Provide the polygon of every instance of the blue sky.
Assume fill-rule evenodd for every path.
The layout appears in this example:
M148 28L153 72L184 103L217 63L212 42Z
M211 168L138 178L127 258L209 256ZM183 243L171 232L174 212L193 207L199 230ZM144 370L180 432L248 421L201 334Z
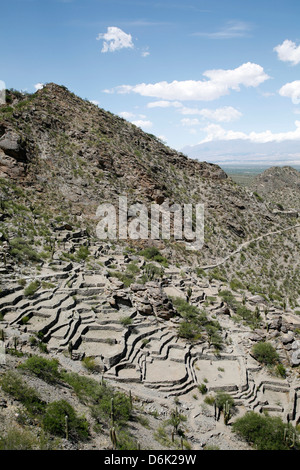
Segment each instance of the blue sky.
M214 142L231 143L236 140L246 143L288 145L291 162L300 163L300 0L238 0L153 0L0 0L2 21L0 35L2 46L0 72L0 80L5 81L6 87L33 92L42 84L53 82L67 86L73 92L96 103L101 107L125 118L145 130L158 136L171 147L178 149L199 144L207 146Z

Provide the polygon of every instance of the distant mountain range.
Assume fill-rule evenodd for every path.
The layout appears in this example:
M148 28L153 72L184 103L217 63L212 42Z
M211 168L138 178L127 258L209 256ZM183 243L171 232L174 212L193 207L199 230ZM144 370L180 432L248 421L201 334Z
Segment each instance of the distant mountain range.
M219 164L220 166L242 164L253 165L264 165L268 166L279 165L289 165L295 167L300 167L300 144L296 145L294 141L287 141L279 143L274 142L266 143L255 143L240 139L228 141L224 140L209 142L192 146L187 146L181 149L183 153L192 158Z

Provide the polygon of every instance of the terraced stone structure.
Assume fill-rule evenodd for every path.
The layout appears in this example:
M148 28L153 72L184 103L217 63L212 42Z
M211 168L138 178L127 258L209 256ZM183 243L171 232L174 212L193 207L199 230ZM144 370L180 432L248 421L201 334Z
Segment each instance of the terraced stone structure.
M221 281L211 281L197 276L188 268L169 266L161 278L141 283L141 273L136 276L136 282L127 287L117 278L111 275L114 271L124 273L129 263L134 262L137 267L141 267L146 263L142 256L131 256L109 245L97 243L89 248L98 262L99 270L89 271L83 263L53 261L44 265L38 278L40 288L31 296L26 296L24 287L10 281L7 290L1 293L0 312L4 317L2 324L7 348L17 340L18 347L25 350L31 335L42 337L50 354L75 371L83 371L81 360L86 357L94 358L94 374L100 380L104 379L151 402L170 403L171 397L179 399L185 413L189 414L191 428L198 434L203 423L197 421L195 413L195 392L199 402L205 398L198 391L204 383L208 394L223 391L233 396L238 416L250 410L267 411L295 424L300 420L299 394L300 390L299 381L290 374L285 378L276 377L254 359L250 349L257 341L271 341L277 350L283 363L289 368L299 363L300 342L296 340L296 333L300 326L299 317L291 312L269 310L259 328L254 329L235 321L234 312L224 302L221 293L224 286ZM200 340L190 341L177 335L181 320L171 300L177 298L188 299L190 304L206 311L209 319L217 319L222 328L222 349L216 351L205 334ZM258 308L262 312L265 307L264 298L249 295L243 303L254 313Z

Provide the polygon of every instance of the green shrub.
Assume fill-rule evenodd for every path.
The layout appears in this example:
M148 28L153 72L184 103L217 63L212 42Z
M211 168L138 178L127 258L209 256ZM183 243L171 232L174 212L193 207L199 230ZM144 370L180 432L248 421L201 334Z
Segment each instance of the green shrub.
M34 295L40 287L40 282L37 280L29 284L24 291L24 295L27 297L30 297Z
M159 248L153 247L148 247L138 253L140 254L138 255L144 256L146 259L156 261L161 264L165 267L167 267L169 263L168 264L168 260L163 256L162 255L158 249Z
M40 447L37 438L30 431L14 427L8 430L6 434L0 437L0 450L35 450Z
M186 321L182 321L179 326L178 331L178 335L180 338L184 338L188 340L195 340L200 338L201 336L201 332L197 327L197 331L195 330L195 326L193 323Z
M23 325L25 325L29 322L30 318L29 316L26 316L22 317L21 321Z
M283 423L280 417L273 417L266 415L261 415L251 411L234 422L232 426L233 431L250 443L258 450L289 450L292 445L292 436L295 435L295 444L294 448L299 449L299 435L297 435L296 430L289 425Z
M62 379L70 385L80 400L91 407L92 414L95 419L100 422L108 423L111 418L111 400L114 399L114 417L116 425L125 423L130 419L132 406L130 399L126 394L120 392L116 392L110 387L105 384L100 384L92 378L81 376L75 373L62 373Z
M237 291L241 289L245 289L245 287L242 282L235 278L231 280L230 284L230 288L235 291Z
M281 377L284 378L286 378L286 370L284 366L280 363L276 365L276 374Z
M172 298L172 302L177 311L180 315L182 317L186 319L190 319L195 318L200 315L200 312L198 308L190 304L184 299L182 298L178 297L176 298Z
M58 360L54 359L47 359L40 356L33 356L28 358L24 363L19 366L20 369L27 370L38 377L46 382L51 383L56 383L60 378L60 374L58 368L59 364Z
M204 395L206 394L208 390L206 385L203 382L202 384L198 386L198 389L201 394Z
M135 278L133 274L129 272L125 272L125 273L117 271L116 272L112 271L109 271L109 275L118 279L122 282L123 282L125 288L129 287L133 282L134 282Z
M103 421L107 423L110 420L111 416L112 399L113 399L114 419L116 424L123 425L130 419L132 406L129 397L125 394L120 392L116 392L106 387L102 391L102 395L97 399L97 403L92 408L92 413L93 417L99 421Z
M85 376L74 373L70 373L62 372L61 378L72 387L74 391L80 400L85 403L95 403L102 394L102 389L106 387L101 385L95 380L89 377L85 377Z
M85 260L87 259L89 255L89 251L88 247L84 246L81 246L76 253L76 260L79 261Z
M88 421L83 417L78 417L73 407L65 400L60 400L48 404L43 419L43 426L46 431L56 436L67 437L71 440L85 440L89 437L88 428Z
M126 450L130 450L130 451L134 450L138 450L138 444L135 438L128 433L128 431L123 429L124 430L119 430L117 433L117 449L122 451Z
M279 357L275 349L270 343L264 342L260 342L256 344L255 344L252 349L252 353L255 359L259 362L266 365L274 365L279 359Z
M87 370L91 371L95 371L97 367L97 365L94 358L86 356L82 359L82 363Z
M39 255L30 245L25 239L19 237L12 239L10 242L10 254L20 262L24 262L24 260L29 260L35 262L36 262L40 261L40 257Z
M132 324L132 318L130 317L123 317L120 319L120 323L124 326L128 326Z
M35 390L27 385L22 379L20 375L14 371L7 371L1 378L0 384L3 390L10 395L15 399L24 405L28 412L32 415L38 415L44 412L45 403L40 399Z
M221 392L217 392L215 400L216 405L219 409L223 410L225 404L228 403L228 404L230 408L234 406L234 400L232 397L232 396L225 392L219 391Z

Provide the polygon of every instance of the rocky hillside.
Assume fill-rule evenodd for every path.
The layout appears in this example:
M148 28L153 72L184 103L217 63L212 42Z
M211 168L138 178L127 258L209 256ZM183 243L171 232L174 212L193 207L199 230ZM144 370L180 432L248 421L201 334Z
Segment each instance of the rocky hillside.
M63 223L87 229L91 235L95 235L96 209L101 202L115 202L120 194L128 196L129 202L161 203L165 201L170 204L203 203L205 208L205 244L202 250L196 254L186 249L184 244L165 241L158 246L165 250L164 254L179 262L188 260L198 266L217 264L236 251L241 244L282 228L282 220L277 214L273 214L263 201L254 194L236 185L218 166L190 159L162 144L155 136L145 133L132 124L74 95L64 87L51 83L32 95L23 95L14 91L8 92L7 105L0 108L0 176L2 180L1 198L8 206L13 202L17 205L1 216L6 220L4 232L13 228L6 238L10 239L16 236L16 224L13 220L22 206L28 208L29 212L25 218L18 214L22 219L22 237L32 241L32 225L36 233L37 242L44 244L38 237ZM296 221L288 219L284 222L286 228ZM244 272L255 268L254 259Z
M283 212L300 212L300 172L294 168L287 166L282 167L271 167L256 177L252 183L250 189L257 192L260 196L270 203L270 205L276 213Z
M248 445L234 429L233 423L248 411L258 413L267 412L291 423L280 445L295 448L294 432L300 419L299 398L300 331L299 248L299 219L294 215L288 217L276 212L258 192L239 187L217 166L191 159L163 145L156 137L76 96L63 87L51 83L31 96L8 90L6 105L0 107L0 279L0 387L1 424L6 436L0 436L0 449L19 439L29 448L98 449L108 448L195 449L248 449ZM204 245L200 252L188 250L186 241L166 240L99 240L95 234L97 206L103 202L117 202L119 195L127 195L129 203L142 202L150 208L152 203L203 203L205 210Z

